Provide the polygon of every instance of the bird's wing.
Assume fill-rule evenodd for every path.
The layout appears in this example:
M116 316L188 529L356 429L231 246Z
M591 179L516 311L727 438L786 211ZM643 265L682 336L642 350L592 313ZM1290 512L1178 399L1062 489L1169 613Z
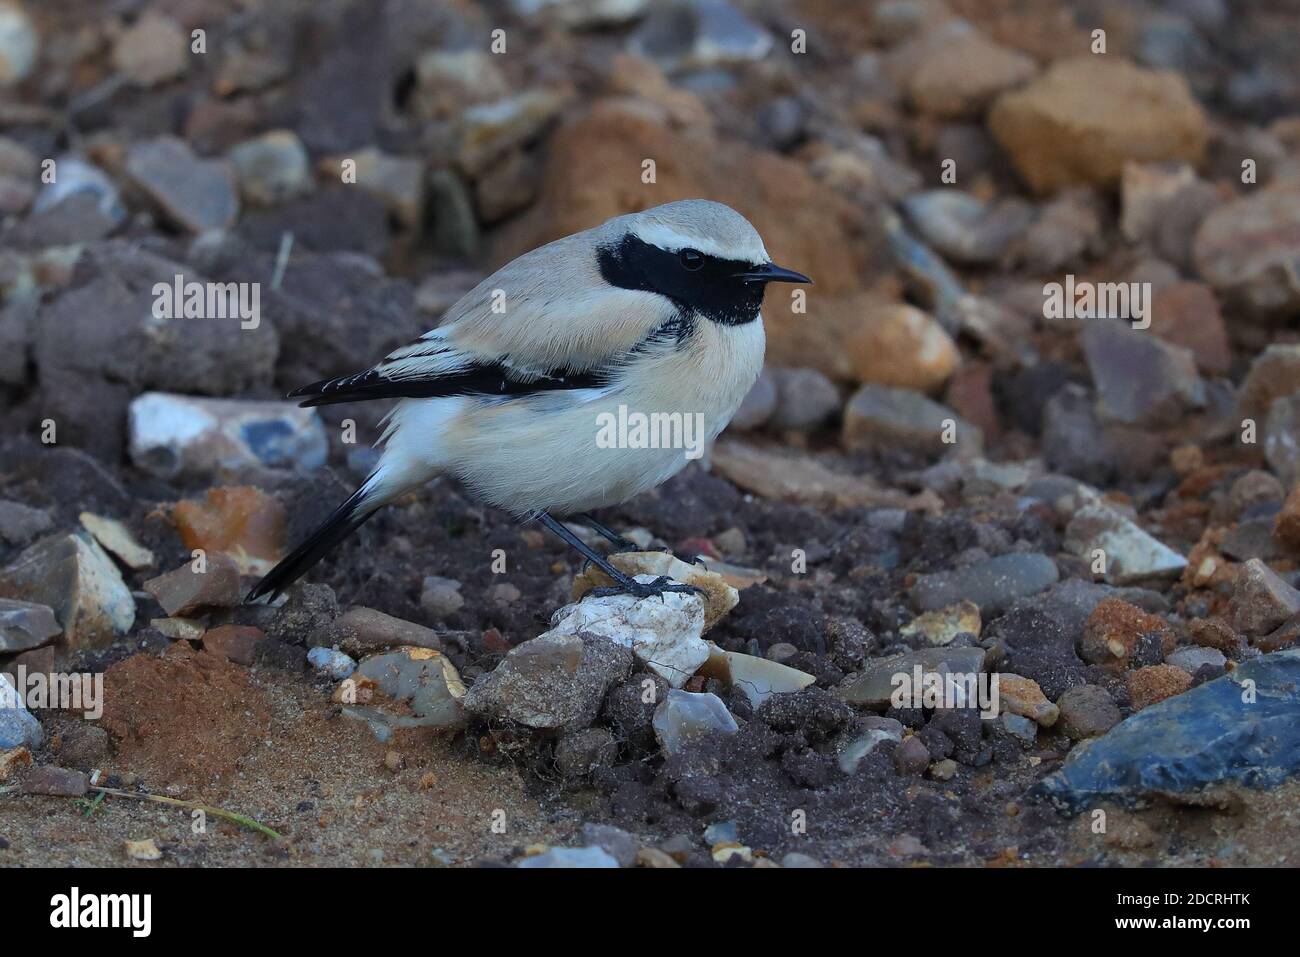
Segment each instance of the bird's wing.
M591 240L578 233L531 251L487 278L449 309L443 324L361 373L315 383L289 393L309 406L383 398L470 395L518 396L553 390L598 388L616 377L621 366L641 348L680 336L684 320L664 297L608 285L600 277Z

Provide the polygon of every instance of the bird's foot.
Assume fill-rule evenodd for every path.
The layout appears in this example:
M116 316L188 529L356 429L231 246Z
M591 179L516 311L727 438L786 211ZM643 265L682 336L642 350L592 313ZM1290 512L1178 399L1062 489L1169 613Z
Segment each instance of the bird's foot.
M704 557L698 554L680 555L669 548L649 547L642 547L628 541L625 546L617 546L611 554L632 553L665 553L687 564L705 567Z
M622 594L630 594L638 598L661 596L667 593L694 593L704 597L704 591L696 586L677 582L666 576L660 576L649 582L643 582L629 578L622 582L617 582L613 585L591 589L587 594L598 597L603 597Z

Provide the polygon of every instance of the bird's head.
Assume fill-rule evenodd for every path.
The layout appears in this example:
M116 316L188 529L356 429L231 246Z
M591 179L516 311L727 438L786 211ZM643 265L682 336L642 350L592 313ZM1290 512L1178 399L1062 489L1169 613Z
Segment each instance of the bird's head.
M726 205L706 200L686 200L615 218L602 227L604 237L597 251L602 278L614 286L664 295L678 307L690 309L712 321L732 326L757 319L768 282L811 283L806 275L772 264L759 233L746 218Z

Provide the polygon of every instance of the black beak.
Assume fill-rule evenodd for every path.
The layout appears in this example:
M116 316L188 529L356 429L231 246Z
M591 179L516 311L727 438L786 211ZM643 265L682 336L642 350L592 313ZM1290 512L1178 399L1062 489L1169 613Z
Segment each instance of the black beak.
M738 274L737 278L747 283L754 282L783 282L807 284L812 284L812 279L800 273L769 263L752 268L748 271Z

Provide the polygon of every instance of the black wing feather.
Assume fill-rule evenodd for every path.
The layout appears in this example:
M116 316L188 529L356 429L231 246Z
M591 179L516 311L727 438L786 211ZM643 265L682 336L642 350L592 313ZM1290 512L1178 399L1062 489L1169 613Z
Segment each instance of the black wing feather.
M596 388L606 385L611 379L611 370L576 371L568 369L554 369L526 380L514 378L520 374L502 362L461 367L454 372L424 378L414 377L395 379L386 377L377 369L339 378L324 380L289 392L288 398L302 398L301 407L390 398L428 398L470 395L521 396L547 391Z

